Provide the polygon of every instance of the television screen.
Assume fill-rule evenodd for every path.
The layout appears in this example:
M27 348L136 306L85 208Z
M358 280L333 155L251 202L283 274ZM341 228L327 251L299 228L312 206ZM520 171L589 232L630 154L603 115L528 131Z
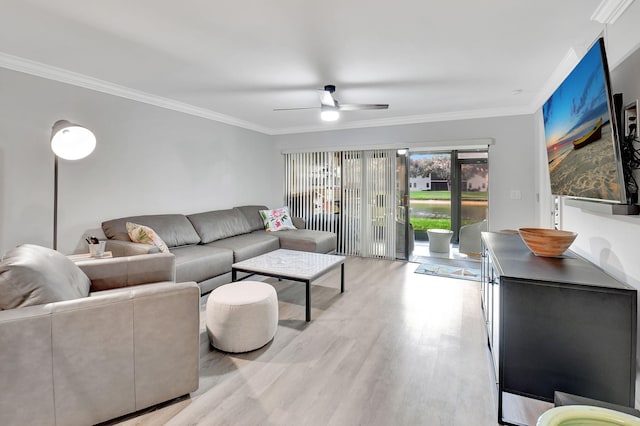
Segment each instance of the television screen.
M542 107L552 194L609 202L627 203L618 138L611 94L608 69L604 47L604 41L601 37L589 50L583 58Z

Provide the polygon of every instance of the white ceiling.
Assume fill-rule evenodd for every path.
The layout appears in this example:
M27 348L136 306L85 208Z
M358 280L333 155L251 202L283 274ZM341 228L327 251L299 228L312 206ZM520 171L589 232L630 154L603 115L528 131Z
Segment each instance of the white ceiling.
M300 0L171 1L135 0L88 1L84 0L2 0L0 11L0 66L25 71L220 120L270 134L528 113L534 112L551 92L550 83L573 49L580 56L605 27L589 19L601 0L455 0L435 2L420 0L327 0L319 2ZM327 84L337 85L336 98L343 103L390 103L389 110L343 112L338 123L321 123L318 110L274 112L274 108L319 106L316 90Z

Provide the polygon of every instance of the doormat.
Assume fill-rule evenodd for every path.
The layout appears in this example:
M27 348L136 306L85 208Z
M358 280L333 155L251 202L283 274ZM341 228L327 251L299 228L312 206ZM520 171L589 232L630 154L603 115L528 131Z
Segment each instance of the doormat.
M434 258L422 264L415 270L415 273L429 275L433 275L477 281L481 281L481 271L479 262L451 259L444 259Z

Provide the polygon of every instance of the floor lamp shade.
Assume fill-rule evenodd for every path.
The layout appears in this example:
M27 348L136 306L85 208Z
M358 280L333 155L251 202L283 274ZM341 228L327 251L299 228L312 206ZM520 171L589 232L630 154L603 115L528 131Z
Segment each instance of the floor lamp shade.
M53 126L51 136L51 148L55 155L54 162L54 206L53 229L53 249L57 250L57 228L58 206L58 158L69 160L78 160L86 157L92 153L96 146L96 137L89 129L69 122L65 120L59 120Z
M59 120L53 125L51 140L51 147L56 156L68 160L76 160L84 158L92 153L96 145L96 139L94 134L89 129L69 122L65 120Z

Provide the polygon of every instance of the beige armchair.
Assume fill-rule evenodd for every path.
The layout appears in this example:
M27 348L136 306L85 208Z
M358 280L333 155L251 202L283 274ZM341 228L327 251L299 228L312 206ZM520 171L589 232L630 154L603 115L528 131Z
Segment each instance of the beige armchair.
M472 224L461 226L459 233L459 252L475 257L479 257L481 254L481 232L487 231L487 221L483 220Z
M199 287L193 282L175 283L175 260L172 254L156 254L86 261L77 263L91 281L91 293L86 297L0 311L0 425L87 425L106 421L194 391L198 388L199 348Z

